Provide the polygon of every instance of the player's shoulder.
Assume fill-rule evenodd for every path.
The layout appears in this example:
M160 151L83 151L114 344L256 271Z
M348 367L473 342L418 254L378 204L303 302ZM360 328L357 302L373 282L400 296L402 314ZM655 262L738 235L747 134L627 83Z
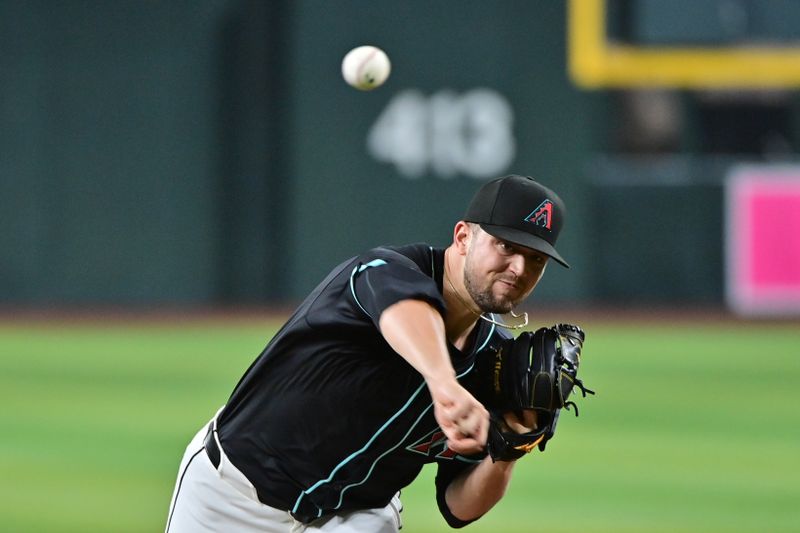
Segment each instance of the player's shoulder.
M425 243L414 243L405 245L385 245L376 247L366 251L358 257L358 261L362 264L368 265L391 264L415 269L423 272L430 273L435 248Z

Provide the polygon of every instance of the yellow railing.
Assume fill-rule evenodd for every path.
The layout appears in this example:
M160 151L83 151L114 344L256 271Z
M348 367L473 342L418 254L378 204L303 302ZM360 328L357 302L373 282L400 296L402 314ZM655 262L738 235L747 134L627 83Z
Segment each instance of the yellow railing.
M606 0L569 0L568 28L569 50L569 72L574 82L581 87L590 88L619 87L732 88L787 88L800 86L800 47L780 46L769 47L739 46L720 48L692 47L640 47L610 43L606 31Z

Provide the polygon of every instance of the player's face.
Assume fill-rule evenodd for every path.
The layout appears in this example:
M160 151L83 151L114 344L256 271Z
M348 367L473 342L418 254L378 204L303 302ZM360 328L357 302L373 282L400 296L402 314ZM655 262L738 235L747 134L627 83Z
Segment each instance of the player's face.
M509 312L529 295L543 275L549 257L537 251L507 242L496 238L477 227L473 229L464 265L464 283L469 294L482 311L501 314Z

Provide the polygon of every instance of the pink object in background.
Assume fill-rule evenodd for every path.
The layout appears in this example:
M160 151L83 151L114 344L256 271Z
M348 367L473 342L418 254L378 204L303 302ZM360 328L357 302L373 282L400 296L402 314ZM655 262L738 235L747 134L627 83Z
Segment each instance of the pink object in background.
M738 313L751 315L762 314L800 314L800 167L776 166L748 166L735 169L726 182L726 282L726 294L729 306Z

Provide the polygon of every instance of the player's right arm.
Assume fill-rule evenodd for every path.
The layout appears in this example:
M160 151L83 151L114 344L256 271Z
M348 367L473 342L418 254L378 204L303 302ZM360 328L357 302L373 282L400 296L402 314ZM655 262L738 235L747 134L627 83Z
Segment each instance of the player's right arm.
M485 447L489 424L488 411L472 395L458 383L450 359L447 347L444 321L439 311L426 301L410 299L399 301L384 309L379 318L379 329L389 345L424 377L433 401L435 418L448 439L448 447L460 454L467 455L479 452Z
M392 348L423 376L433 400L435 418L448 439L450 449L465 455L479 452L485 447L489 424L488 412L472 395L458 383L448 350L443 316L445 302L433 279L422 272L416 264L407 257L393 250L382 248L363 256L351 275L351 293L355 311L366 313Z

